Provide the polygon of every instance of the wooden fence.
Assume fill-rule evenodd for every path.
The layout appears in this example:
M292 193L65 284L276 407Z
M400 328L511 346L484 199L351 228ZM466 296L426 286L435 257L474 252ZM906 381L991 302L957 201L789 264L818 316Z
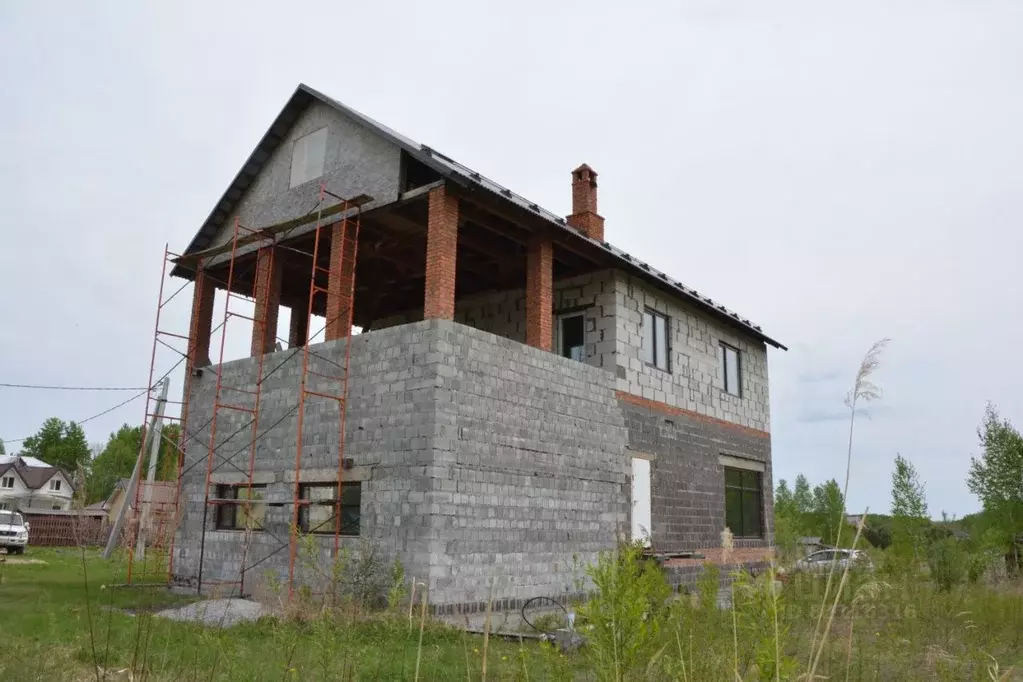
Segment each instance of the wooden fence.
M101 516L84 515L72 512L59 514L47 513L38 513L24 514L26 521L30 524L29 537L29 546L55 546L62 547L83 545L88 546L105 545L109 532L108 524L105 523L105 514Z

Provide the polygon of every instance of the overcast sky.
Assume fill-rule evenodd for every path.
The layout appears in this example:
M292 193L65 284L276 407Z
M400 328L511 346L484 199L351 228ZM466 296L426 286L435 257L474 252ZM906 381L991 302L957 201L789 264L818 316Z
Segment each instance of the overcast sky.
M926 483L931 512L965 514L978 508L964 482L986 400L1022 424L1023 288L1018 272L1023 232L1023 4L1013 0L804 2L722 0L630 3L604 1L487 3L469 1L413 3L172 3L164 11L128 2L2 3L0 19L0 382L143 386L147 381L162 245L183 249L295 87L303 81L561 214L570 212L570 169L585 161L600 173L600 207L609 240L750 318L791 349L770 353L775 478L805 473L813 484L843 474L848 420L842 401L866 348L882 336L894 339L876 377L886 394L857 429L849 507L887 511L892 460L898 452L915 463ZM0 438L13 439L33 433L47 416L84 419L133 394L44 392L0 388ZM142 400L85 424L90 441L101 441L121 423L142 421ZM167 317L185 325L188 291Z

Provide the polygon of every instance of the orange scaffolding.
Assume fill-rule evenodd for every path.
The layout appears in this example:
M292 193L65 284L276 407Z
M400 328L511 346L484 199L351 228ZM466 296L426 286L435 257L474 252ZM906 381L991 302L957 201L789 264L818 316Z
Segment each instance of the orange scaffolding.
M355 284L355 273L360 225L360 213L351 221L346 205L339 224L334 227L332 248L341 248L341 258L332 253L326 269L319 265L319 254L322 226L320 214L316 223L308 302L308 314L311 319L316 293L326 294L327 308L326 330L332 326L330 316L333 298L335 308L342 291L331 291L332 268L338 268L342 286L347 283L348 291L344 292L346 305L337 314L344 322L340 335L346 339L342 376L332 376L312 372L309 368L310 351L308 334L302 345L303 353L296 435L295 474L289 556L289 600L293 597L295 569L301 509L311 501L302 499L301 476L304 419L307 397L313 396L337 401L339 408L339 421L337 483L334 499L334 554L338 555L342 523L342 503L344 476L344 447ZM340 394L333 394L308 389L309 375L340 383ZM329 282L327 288L317 286L316 277L321 271ZM326 193L343 202L347 200L330 193L321 185L320 196L320 207ZM349 253L348 243L352 246Z
M183 256L164 250L148 385L153 386L190 358L168 342L175 339L188 343L190 336L162 329L162 311L190 282L164 298L168 262L198 273L204 266L226 257L227 281L214 279L207 271L196 287L207 281L226 290L223 319L209 334L221 333L217 365L213 409L210 418L200 426L187 423L189 392L187 376L181 401L166 401L181 406L180 417L165 416L161 418L180 421L182 428L180 439L169 439L177 454L177 472L173 509L169 528L167 582L172 582L175 535L181 519L179 506L184 476L191 469L205 461L204 501L198 563L197 592L206 584L237 586L239 593L244 593L246 573L284 549L289 547L289 599L294 595L295 563L300 535L300 510L311 504L334 505L334 554L339 553L342 528L342 497L345 463L345 431L356 265L362 206L372 199L364 194L350 200L333 193L322 183L315 208L304 217L257 229L247 228L236 218L230 242L194 255ZM238 580L203 580L209 510L225 505L244 506L251 522L256 456L260 439L283 420L259 430L262 384L299 350L303 353L298 404L285 417L298 410L291 521L287 540L270 534L280 545L265 556L249 563L251 533L247 533ZM222 371L229 321L238 317L252 322L256 338L286 341L265 328L267 308L260 311L258 299L254 316L249 316L232 309L232 301L249 300L235 291L240 273L236 260L253 249L270 248L261 267L257 250L253 294L270 289L278 248L312 258L306 316L311 321L317 295L326 295L326 330L339 320L343 323L333 336L347 339L340 375L321 374L310 369L310 358L319 358L334 365L338 364L310 350L310 340L321 332L312 333L307 323L300 348L290 349L290 355L264 375L267 354L259 351L254 385L239 386L226 384ZM302 500L301 480L303 428L307 400L312 397L335 401L339 407L337 492L332 500ZM245 474L245 483L233 484L247 489L246 499L226 499L212 495L215 472L227 463ZM218 421L223 411L248 414L250 421L218 444ZM294 230L308 225L315 211L312 253L284 244ZM205 457L185 467L187 447L207 425L210 430ZM158 345L165 346L181 356L177 363L155 381ZM247 446L216 463L216 454L229 440L246 429L250 430ZM341 255L321 249L326 217L332 216L332 244L341 249ZM128 558L128 585L132 583L132 570L139 523L133 525ZM246 448L249 453L247 466L244 471L231 460ZM310 388L310 376L325 380L329 386L320 391ZM155 418L151 389L145 408L145 419ZM145 462L146 429L144 425L138 463ZM135 490L135 509L139 508L142 485ZM335 273L347 292L331 285ZM327 288L317 284L317 276L327 280ZM337 202L325 207L328 196ZM168 524L161 517L161 530ZM269 532L260 525L255 530Z
M221 330L219 357L217 364L216 382L208 451L199 564L198 585L200 592L202 587L206 532L210 505L229 504L226 500L209 497L214 469L214 458L217 448L217 435L218 417L222 409L250 414L251 437L249 447L249 462L247 476L247 496L251 499L252 483L256 451L258 440L258 424L265 353L266 349L258 349L255 389L224 385L222 369L229 321L233 317L249 320L253 325L253 338L265 339L266 335L266 308L259 317L258 306L252 317L231 310L231 299L246 299L234 292L236 259L238 255L239 239L243 233L258 237L260 231L242 226L240 220L236 217L232 236L223 319ZM253 298L257 298L257 291L269 292L276 254L274 241L271 237L269 247L260 246L257 255L256 275L253 282ZM240 593L244 592L244 559L238 583ZM223 402L224 391L239 395L231 402ZM269 248L266 266L260 266L263 248ZM250 399L243 396L251 396L251 405L236 404ZM248 539L247 535L244 557L248 550ZM250 502L247 511L252 511ZM261 284L260 275L265 277ZM276 329L273 334L276 339Z
M188 396L187 385L181 401L165 400L166 405L175 404L180 406L180 416L158 415L154 410L153 390L158 383L168 377L183 362L188 361L188 354L171 345L173 340L188 342L188 335L163 329L163 312L166 306L188 286L188 281L168 296L164 297L168 263L173 263L179 256L169 251L169 246L165 245L161 266L161 271L148 378L149 387L141 430L140 447L136 466L141 477L146 456L147 428L150 419L161 419L180 422L183 426L188 406ZM128 549L127 583L132 585L136 545L140 528L140 498L144 487L136 483L133 502L134 516L127 535ZM180 494L181 467L184 460L184 453L188 443L188 435L183 427L179 438L167 440L177 453L178 469L174 498L173 517L176 521L179 512L178 501ZM158 379L154 380L156 374L157 350L160 344L182 357ZM168 584L173 571L174 534L170 533L168 545L169 556L167 571Z
M301 499L302 433L307 397L314 396L335 400L339 405L338 490L334 500L322 500L317 503L333 502L335 508L334 551L339 552L341 529L341 492L343 484L345 424L350 352L350 344L346 344L342 374L334 376L315 373L309 367L311 357L321 357L311 350L309 341L320 332L310 333L308 326L300 348L291 351L292 355L301 350L303 357L298 406L298 423L291 522L287 541L276 538L280 546L257 560L249 562L251 534L247 532L238 581L211 581L203 578L209 509L224 505L243 506L251 522L256 455L260 438L277 425L270 425L260 432L259 426L262 383L285 363L280 363L264 376L265 354L259 353L255 386L227 386L220 368L224 362L225 340L230 319L238 317L252 321L256 338L266 339L266 309L260 313L258 301L256 314L250 317L231 310L231 299L244 298L233 291L236 278L236 262L239 247L253 245L270 249L265 265L258 265L253 289L267 291L271 284L277 247L312 258L310 284L306 310L307 320L312 318L317 294L327 294L327 317L325 329L338 319L344 320L341 336L351 339L355 262L361 218L360 206L369 199L363 196L350 201L329 191L321 184L317 202L312 254L281 243L290 231L281 231L279 225L255 230L246 227L236 220L228 254L224 319L220 326L221 338L214 403L206 461L207 465L197 587L201 592L203 584L237 585L240 593L244 593L246 573L289 546L289 599L294 593L294 565L299 539L299 511L310 502ZM246 499L212 497L211 492L215 470L232 460L233 455L218 464L214 463L216 453L226 442L217 445L217 416L223 410L246 413L250 416L249 457L245 483L237 486L246 488ZM350 251L343 248L340 255L331 252L326 268L321 263L325 211L324 204L328 195L339 202L331 207L331 213L341 213L338 222L330 227L340 233L339 245L352 243ZM331 292L330 282L335 268L349 274L346 306L335 314L330 308L338 292ZM334 382L336 392L310 390L307 383L311 375ZM317 276L323 276L328 282L327 289L317 284ZM225 400L224 393L231 393L247 397ZM274 339L285 341L272 330ZM268 532L261 524L256 530Z

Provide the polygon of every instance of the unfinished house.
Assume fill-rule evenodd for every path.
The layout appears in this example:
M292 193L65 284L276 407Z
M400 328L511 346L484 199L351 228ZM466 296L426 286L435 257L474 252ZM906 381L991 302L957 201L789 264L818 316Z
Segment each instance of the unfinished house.
M295 582L315 581L339 550L366 541L428 585L430 606L441 614L481 610L491 588L498 608L513 608L535 595L557 597L573 590L572 559L586 563L621 540L643 539L654 553L676 557L665 563L676 582L686 582L705 560L756 564L770 555L772 543L772 491L767 346L783 348L752 322L611 245L598 209L597 173L585 164L571 172L572 214L557 216L427 146L418 144L315 90L299 86L176 264L173 274L195 281L190 337L185 450L172 580L192 588L254 591L270 572ZM215 295L230 285L230 296L253 298L251 357L220 362L210 350ZM279 307L291 308L290 333L277 335ZM724 557L720 537L727 525L736 538L734 550ZM313 343L312 320L325 320L324 341Z

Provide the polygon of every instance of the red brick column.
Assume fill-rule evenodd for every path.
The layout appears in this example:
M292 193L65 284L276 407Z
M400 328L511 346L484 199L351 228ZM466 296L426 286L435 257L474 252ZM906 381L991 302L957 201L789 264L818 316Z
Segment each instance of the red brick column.
M280 300L282 268L272 246L260 248L257 254L257 262L255 274L254 291L255 306L251 348L251 356L274 352Z
M432 190L429 194L424 310L424 319L453 319L455 307L455 286L458 224L458 200L448 194L443 186Z
M346 235L343 221L333 225L331 237L328 294L327 299L325 340L329 341L347 337L349 333L349 309L353 304L357 244L354 237L354 227L349 223Z
M306 303L292 305L289 332L289 348L295 348L305 345L308 337L308 307Z
M526 282L526 344L548 351L552 350L553 270L553 245L550 239L537 239L529 245L527 257Z
M186 370L189 376L196 367L202 367L211 364L209 353L215 292L215 287L212 281L206 274L201 265L197 272L194 284L192 308L187 353L188 357Z

